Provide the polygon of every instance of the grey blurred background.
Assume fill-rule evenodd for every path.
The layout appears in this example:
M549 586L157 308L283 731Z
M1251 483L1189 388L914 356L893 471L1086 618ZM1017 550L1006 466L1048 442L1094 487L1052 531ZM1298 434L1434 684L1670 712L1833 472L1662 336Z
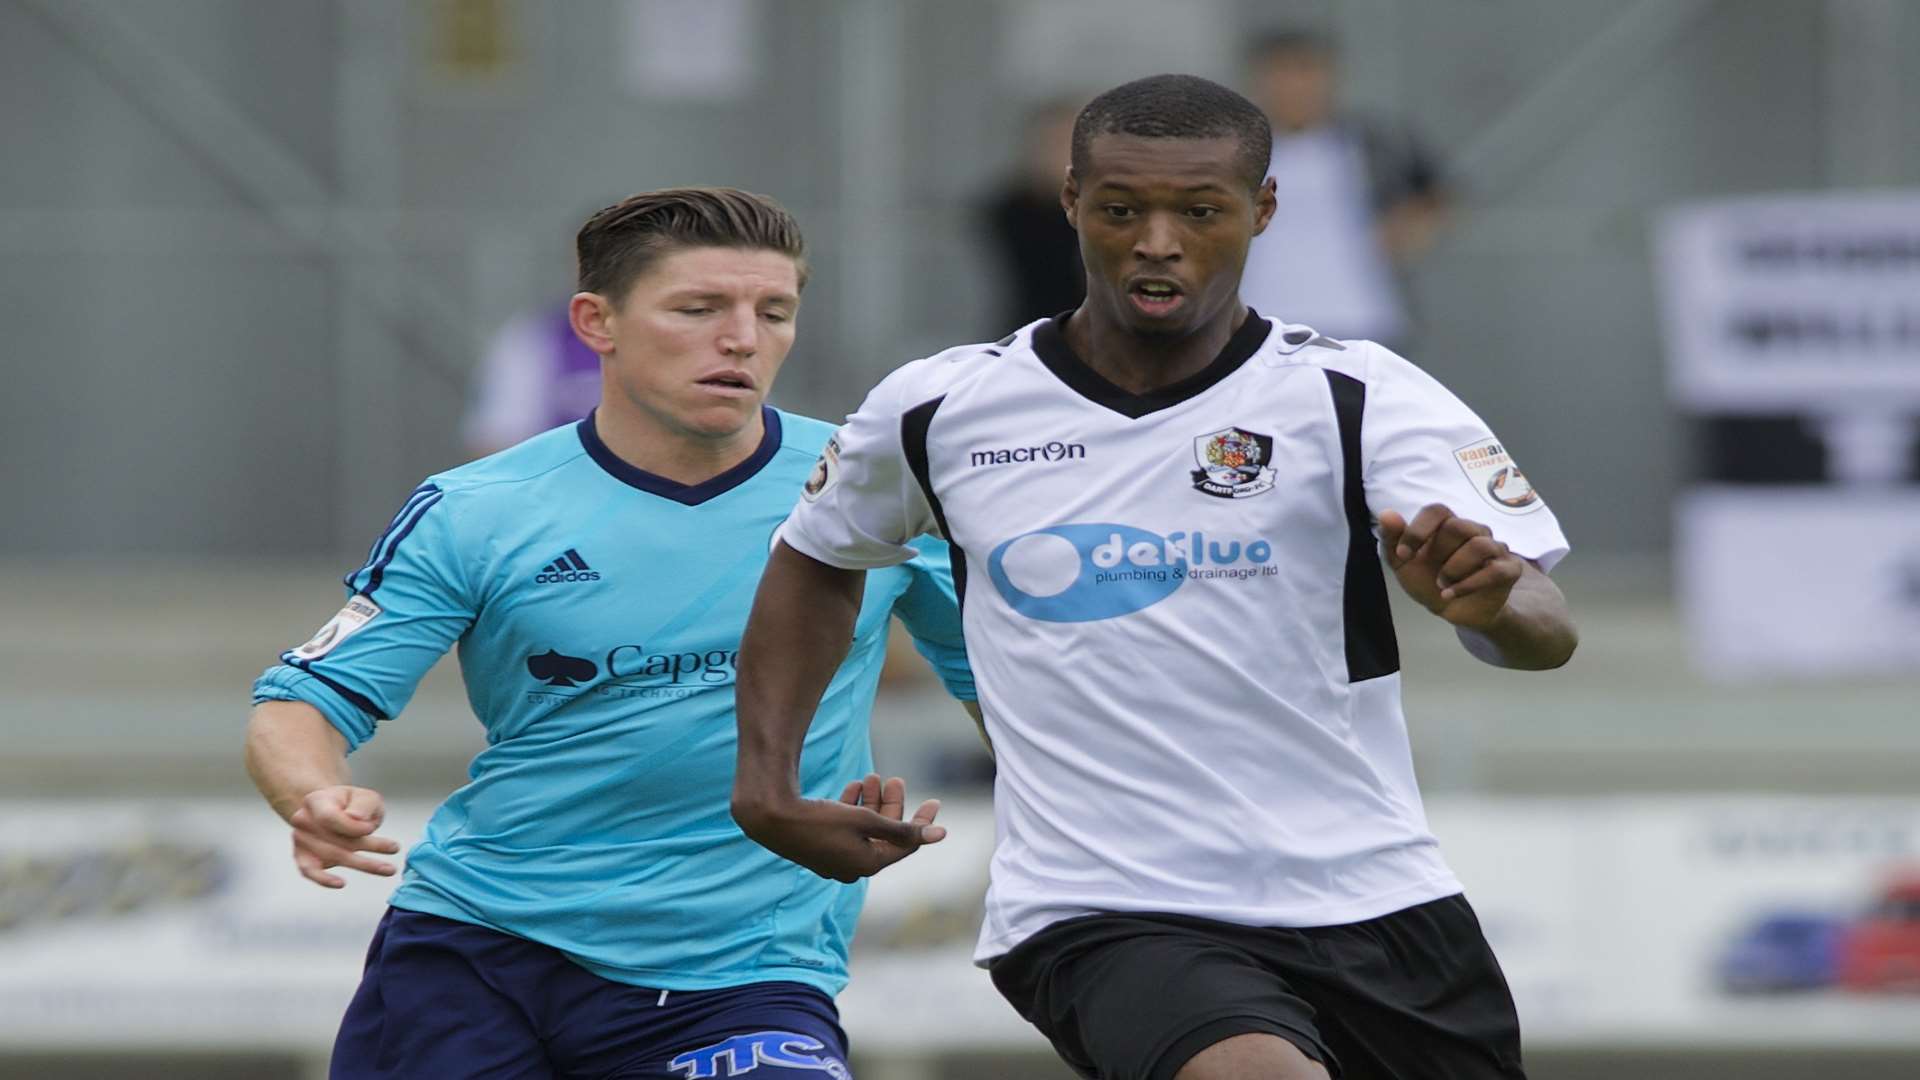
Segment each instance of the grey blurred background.
M633 191L681 183L721 182L777 195L808 228L817 271L780 400L792 409L839 415L886 369L938 346L1001 336L972 206L1018 154L1017 125L1027 103L1177 69L1235 82L1246 35L1277 24L1315 24L1340 36L1349 101L1413 121L1456 175L1466 211L1412 276L1417 358L1491 419L1548 493L1587 562L1615 556L1660 561L1686 447L1665 400L1647 240L1652 211L1702 195L1900 183L1920 175L1920 72L1898 60L1920 50L1920 12L1897 0L1675 0L1600 4L1535 0L941 3L913 0L765 3L749 82L735 99L658 100L622 86L622 13L614 3L299 2L14 0L0 7L0 106L8 163L0 179L0 259L8 388L0 408L9 486L0 550L20 557L345 555L376 533L417 478L456 462L466 376L487 336L511 314L570 292L572 233L587 212Z
M1695 428L1669 404L1650 240L1655 214L1678 202L1734 194L1920 184L1920 4L1899 0L977 0L750 0L744 67L717 89L655 87L633 62L635 2L507 0L0 0L0 761L0 795L245 794L237 753L249 679L338 606L337 582L420 478L466 459L459 428L479 354L504 321L571 293L571 235L588 212L634 191L676 184L725 184L773 194L795 211L809 234L814 274L777 402L837 419L890 367L949 344L1001 337L996 272L982 236L979 205L1018 157L1020 121L1033 104L1172 69L1239 84L1245 42L1277 26L1311 26L1340 40L1346 102L1411 122L1443 160L1458 195L1452 225L1406 278L1415 325L1405 350L1487 418L1551 502L1576 547L1560 575L1587 637L1572 668L1545 678L1478 671L1439 629L1401 611L1416 752L1430 793L1701 791L1913 794L1920 765L1920 678L1913 673L1821 682L1710 683L1688 667L1670 560L1674 497L1700 470ZM436 797L456 785L480 739L448 664L355 767L391 794ZM926 684L907 683L884 702L875 737L893 768L959 772L972 733ZM9 1061L0 1042L0 1075L287 1075L285 1062L197 1059L129 1064L41 1052ZM1693 1075L1696 1051L1594 1047L1543 1051L1541 1077ZM1038 1061L901 1067L898 1076L1061 1075ZM1850 1076L1914 1076L1915 1057L1883 1050L1847 1058ZM1742 1075L1842 1076L1776 1055L1748 1055Z

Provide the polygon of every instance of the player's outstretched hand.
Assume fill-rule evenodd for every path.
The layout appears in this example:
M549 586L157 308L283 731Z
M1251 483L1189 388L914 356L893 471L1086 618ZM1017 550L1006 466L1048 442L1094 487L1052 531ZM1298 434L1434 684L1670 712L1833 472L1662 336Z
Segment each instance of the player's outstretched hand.
M293 826L293 853L296 866L303 877L326 888L339 889L347 884L343 878L327 871L341 866L380 876L394 875L395 865L374 854L396 855L401 848L395 841L375 834L385 818L383 797L371 789L343 785L321 788L309 793L289 820Z
M1379 521L1384 557L1407 594L1450 624L1475 630L1486 630L1500 615L1515 584L1520 580L1525 564L1483 524L1456 515L1444 504L1431 504L1419 510L1410 523L1398 511L1381 511Z
M795 799L743 819L741 825L755 841L822 876L848 883L875 874L924 846L944 839L947 829L933 823L940 807L939 800L924 800L909 819L905 815L905 782L899 777L883 779L874 773L846 785L838 800Z

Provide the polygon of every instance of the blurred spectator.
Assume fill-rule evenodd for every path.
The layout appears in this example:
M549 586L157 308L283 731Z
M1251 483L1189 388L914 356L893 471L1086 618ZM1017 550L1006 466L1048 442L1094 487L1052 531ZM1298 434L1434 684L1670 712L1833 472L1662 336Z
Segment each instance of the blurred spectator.
M1335 110L1336 57L1330 41L1310 33L1289 30L1262 39L1249 55L1250 97L1266 111L1275 129L1270 172L1277 184L1278 211L1265 233L1253 242L1242 284L1242 299L1264 314L1306 324L1337 338L1365 338L1394 344L1405 335L1407 323L1396 272L1429 248L1447 216L1448 197L1435 160L1400 127L1340 114Z
M1067 222L1059 199L1069 161L1072 127L1079 107L1077 102L1053 99L1029 110L1023 130L1022 158L1016 173L1007 179L986 206L989 234L1000 269L1004 290L995 335L1079 306L1085 286L1076 233Z
M478 457L506 448L545 430L583 418L599 399L601 387L600 358L573 335L564 301L548 311L524 314L509 321L493 336L476 377L473 398L461 432L469 454Z

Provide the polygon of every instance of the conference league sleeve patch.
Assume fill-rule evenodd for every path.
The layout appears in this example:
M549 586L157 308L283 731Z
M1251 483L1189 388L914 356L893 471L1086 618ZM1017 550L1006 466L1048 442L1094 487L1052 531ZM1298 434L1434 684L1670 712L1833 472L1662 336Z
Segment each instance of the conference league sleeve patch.
M1454 457L1469 483L1490 506L1504 513L1515 515L1531 513L1542 508L1545 504L1498 440L1492 436L1454 450Z
M343 641L363 628L382 612L381 608L364 595L354 595L342 609L320 628L310 640L291 651L290 655L300 660L311 661L325 656Z
M803 487L803 498L809 502L814 502L838 484L840 476L840 452L839 433L837 432L827 442L811 474Z

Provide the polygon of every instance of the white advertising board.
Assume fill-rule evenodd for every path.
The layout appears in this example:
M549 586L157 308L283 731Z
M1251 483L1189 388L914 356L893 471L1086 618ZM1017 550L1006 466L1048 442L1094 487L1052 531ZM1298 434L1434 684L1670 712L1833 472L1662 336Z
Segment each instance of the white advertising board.
M1920 860L1920 801L1827 798L1632 796L1575 800L1442 800L1432 807L1431 821L1504 966L1530 1045L1741 1047L1920 1047L1920 994L1842 987L1833 956L1788 954L1761 968L1735 955L1782 920L1819 920L1843 934L1858 923L1891 882L1912 874Z
M1506 968L1531 1045L1882 1046L1920 1051L1920 995L1871 992L1834 986L1833 972L1795 970L1803 989L1725 986L1730 952L1771 914L1815 915L1842 926L1858 919L1887 881L1920 862L1920 799L1634 797L1605 799L1437 799L1429 809L1436 830ZM324 1052L356 983L364 950L390 888L360 877L341 893L310 886L290 868L285 830L258 804L238 801L0 803L0 1049L219 1048ZM992 834L990 809L964 800L942 810L951 838L891 868L876 879L856 951L855 981L839 1002L853 1045L872 1054L1042 1047L970 961ZM391 835L417 837L427 805L394 806Z
M1696 664L1716 678L1837 676L1920 673L1920 492L1912 489L1711 487L1694 489L1679 497L1676 527L1676 580ZM1913 713L1920 723L1920 702Z
M1777 195L1731 199L1678 207L1661 216L1656 234L1657 260L1672 386L1682 406L1701 411L1814 411L1920 407L1920 190Z
M353 991L371 934L391 891L390 882L352 874L348 888L335 892L307 883L292 867L289 830L260 803L234 800L87 801L0 802L6 837L0 841L0 1046L303 1048L328 1046ZM392 805L384 834L408 844L419 837L430 807L423 804Z
M1759 978L1729 989L1729 955L1758 925L1774 915L1806 915L1852 925L1903 866L1920 870L1920 799L1882 801L1829 798L1636 796L1591 799L1453 798L1430 801L1431 821L1506 970L1529 1045L1760 1047L1876 1046L1913 1049L1920 1062L1920 995L1855 991L1835 986L1833 971L1793 970L1804 984L1792 991ZM944 808L951 840L892 867L875 882L857 948L854 981L840 1001L850 1036L868 1050L964 1051L988 1045L1039 1046L1035 1036L998 997L985 973L969 966L992 831L989 808L969 802Z

